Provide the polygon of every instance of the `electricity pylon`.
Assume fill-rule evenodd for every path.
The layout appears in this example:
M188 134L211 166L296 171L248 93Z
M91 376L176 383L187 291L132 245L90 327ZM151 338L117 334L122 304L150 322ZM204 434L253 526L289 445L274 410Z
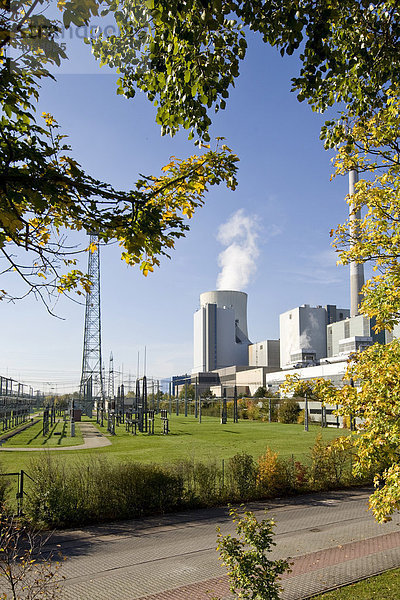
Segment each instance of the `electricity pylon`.
M110 352L109 366L108 385L108 399L109 407L110 409L114 408L115 399L114 380L113 354Z
M86 294L85 322L82 369L80 388L80 405L84 414L92 416L94 404L100 402L104 408L104 391L102 367L101 344L101 323L100 300L100 256L99 245L97 236L90 234L90 248L88 258L88 276L91 282L90 290Z

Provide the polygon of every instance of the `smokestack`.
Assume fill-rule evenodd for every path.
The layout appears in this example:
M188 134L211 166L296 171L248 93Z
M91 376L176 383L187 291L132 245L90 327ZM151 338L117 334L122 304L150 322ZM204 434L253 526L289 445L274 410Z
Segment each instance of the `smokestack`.
M361 290L364 284L364 267L362 263L358 263L355 261L350 261L350 316L353 317L359 315L359 305L361 304L362 298ZM358 235L356 221L361 218L361 211L353 212L354 204L352 200L349 205L350 238L352 240L356 239ZM358 181L358 173L355 169L349 172L349 195L354 197L355 191L355 185ZM353 246L353 241L350 242Z

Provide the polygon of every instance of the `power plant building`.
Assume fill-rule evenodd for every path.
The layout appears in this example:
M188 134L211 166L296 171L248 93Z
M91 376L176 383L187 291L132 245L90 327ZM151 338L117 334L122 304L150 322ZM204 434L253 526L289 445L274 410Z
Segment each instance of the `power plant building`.
M386 331L374 332L375 321L358 313L362 299L362 289L364 282L364 268L362 263L350 261L350 310L339 308L334 305L318 306L302 305L280 314L280 339L251 343L248 338L247 327L247 293L235 291L213 291L200 294L200 309L194 314L194 365L192 379L206 376L213 377L215 393L222 393L223 389L231 388L252 393L261 385L276 391L291 369L303 379L314 377L325 377L332 380L335 385L340 385L346 368L348 356L353 352L361 351L375 343L388 343L394 338L400 338L400 324L396 325L392 333ZM355 211L353 198L359 176L355 170L349 174L349 195L351 200L349 208L350 236L354 243L357 239L357 223L361 216L360 211Z
M247 294L239 291L218 291L204 292L200 296L200 309L194 314L194 360L193 373L200 372L207 372L233 365L248 366L248 348L251 343L248 338L247 323Z
M249 366L260 367L273 367L279 370L280 366L280 340L266 340L264 341L251 344L248 348L249 352Z
M280 314L280 365L282 369L286 369L298 366L310 366L327 356L327 325L336 320L342 320L350 316L350 311L346 309L338 309L335 305L319 306L314 307L305 304Z
M374 320L362 315L357 315L342 321L327 325L327 358L343 355L348 355L353 352L360 351L377 342L382 343L390 342L393 337L390 333L383 331L375 332L374 327Z

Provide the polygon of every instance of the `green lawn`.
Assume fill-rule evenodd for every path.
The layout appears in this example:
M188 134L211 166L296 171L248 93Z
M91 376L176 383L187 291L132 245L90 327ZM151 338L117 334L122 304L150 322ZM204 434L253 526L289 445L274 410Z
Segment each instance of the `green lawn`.
M11 447L44 448L71 446L78 445L83 443L83 438L77 425L76 430L76 436L72 439L69 434L69 423L65 423L60 421L49 427L49 433L45 436L41 435L43 426L41 419L39 422L12 437L3 444L4 448Z
M311 600L355 600L353 599L362 600L399 600L400 596L400 569L395 569L378 576L370 578L325 594L316 596Z
M315 425L310 427L310 431L305 433L303 425L291 425L253 421L241 421L236 424L230 422L226 425L221 425L218 417L203 417L201 425L192 416L186 417L172 415L170 422L171 433L167 436L162 436L160 419L156 417L155 430L156 435L139 434L136 436L126 433L123 425L116 428L118 435L109 438L113 445L102 448L90 450L65 451L61 452L63 459L74 459L89 455L107 455L110 459L118 461L134 460L144 462L169 463L183 458L199 461L220 460L229 458L238 452L244 451L258 457L269 446L283 456L293 456L298 460L306 460L310 448L313 444L317 435L322 432L323 438L328 440L347 432L340 429L322 429ZM22 452L2 452L0 461L3 470L18 470L22 468L27 470L30 459L36 453ZM19 446L21 441L20 434L14 438L13 444ZM106 434L106 427L101 430ZM54 451L54 455L60 454Z

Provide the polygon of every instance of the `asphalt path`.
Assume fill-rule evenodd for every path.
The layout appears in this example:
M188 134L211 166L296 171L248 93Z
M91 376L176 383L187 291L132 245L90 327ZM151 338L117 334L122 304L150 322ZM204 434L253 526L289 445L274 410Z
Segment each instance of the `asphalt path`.
M183 512L177 514L54 533L48 545L50 550L61 550L66 560L62 567L64 578L61 600L109 600L114 598L122 600L208 600L214 594L221 598L231 598L226 570L219 560L216 550L216 526L220 526L224 534L235 532L227 508ZM247 506L260 517L264 516L265 507L276 522L275 547L271 555L277 558L291 558L292 571L283 578L282 600L297 600L307 598L319 592L375 574L400 565L400 517L397 513L391 522L378 526L367 508L368 489L354 489L279 500L268 503L252 503Z
M76 450L97 448L111 445L111 441L104 435L92 424L88 422L80 422L78 426L83 437L83 444L73 446L51 447L46 446L42 447L0 447L0 451L13 452L30 452L35 451L39 452L56 451L67 451Z

